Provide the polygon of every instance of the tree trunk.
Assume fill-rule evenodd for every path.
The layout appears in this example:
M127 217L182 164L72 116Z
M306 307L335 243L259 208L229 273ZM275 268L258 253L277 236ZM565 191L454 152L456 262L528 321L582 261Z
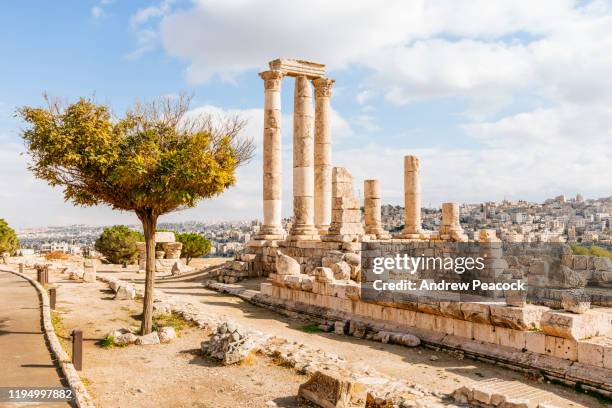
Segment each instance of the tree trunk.
M186 265L190 265L189 264L191 260L191 258L190 257L186 257Z
M142 223L146 246L146 273L145 288L141 329L141 334L143 335L151 333L152 329L153 300L153 296L155 273L155 250L156 246L155 237L157 218L151 211L147 211L138 215Z

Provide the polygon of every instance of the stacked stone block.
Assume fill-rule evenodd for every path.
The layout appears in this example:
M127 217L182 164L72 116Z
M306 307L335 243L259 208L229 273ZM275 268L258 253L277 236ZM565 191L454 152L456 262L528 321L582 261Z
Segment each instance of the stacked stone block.
M363 227L361 221L361 212L358 198L354 197L353 186L353 180L351 175L348 170L342 167L334 167L332 171L332 219L328 234L323 238L325 241L356 242L360 241L364 233Z

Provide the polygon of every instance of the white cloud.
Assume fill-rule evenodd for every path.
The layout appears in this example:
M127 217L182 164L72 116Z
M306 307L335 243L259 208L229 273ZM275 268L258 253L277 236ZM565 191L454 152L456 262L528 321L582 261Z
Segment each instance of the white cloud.
M91 13L92 17L96 18L100 18L104 16L105 14L104 10L99 6L95 6L91 9Z
M164 14L159 28L161 41L168 53L188 61L187 77L195 83L205 82L215 75L228 81L247 70L264 68L266 62L277 57L296 57L325 62L332 70L362 65L372 70L369 89L380 89L389 101L400 104L426 98L457 96L474 99L484 98L500 108L509 101L508 94L529 90L550 97L561 97L573 100L588 99L596 93L610 99L612 85L598 86L612 67L612 55L608 51L612 45L612 15L608 3L597 0L582 6L571 0L513 1L463 0L410 1L400 0L374 1L368 0L327 2L323 0L286 2L274 0L243 0L235 2L199 0L190 8ZM362 104L367 97L367 91L356 97Z

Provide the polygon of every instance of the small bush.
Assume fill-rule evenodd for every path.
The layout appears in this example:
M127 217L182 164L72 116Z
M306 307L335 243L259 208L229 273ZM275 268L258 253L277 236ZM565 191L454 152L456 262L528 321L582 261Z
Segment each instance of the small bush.
M113 336L109 334L103 339L99 342L100 347L105 348L112 348L116 346L114 336Z
M306 333L314 333L323 332L323 330L316 324L309 324L311 325L302 326L300 329Z

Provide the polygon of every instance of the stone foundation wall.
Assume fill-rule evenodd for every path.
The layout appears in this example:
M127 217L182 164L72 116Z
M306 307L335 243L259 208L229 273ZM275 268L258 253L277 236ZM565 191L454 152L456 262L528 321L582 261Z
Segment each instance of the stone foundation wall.
M261 284L261 294L274 299L302 306L303 310L312 310L319 314L324 310L347 321L355 320L379 325L390 331L398 331L414 329L424 330L443 337L448 335L484 343L493 346L501 346L577 362L604 369L608 379L612 378L612 344L609 339L612 334L612 315L609 311L591 310L584 314L577 314L555 311L543 306L528 305L524 307L512 307L500 302L479 303L463 302L438 302L427 299L415 303L399 305L386 305L360 301L358 291L360 286L349 282L328 283L315 281L311 292L293 287L284 287L273 282Z
M361 251L361 243L357 242L336 242L314 241L292 241L270 240L253 240L248 243L244 254L238 255L237 260L246 261L249 265L247 268L250 272L248 276L265 277L276 272L276 255L279 250L284 254L293 258L301 265L301 272L305 274L311 274L316 267L322 266L324 257L332 257L336 254L341 254L352 253L359 256Z

